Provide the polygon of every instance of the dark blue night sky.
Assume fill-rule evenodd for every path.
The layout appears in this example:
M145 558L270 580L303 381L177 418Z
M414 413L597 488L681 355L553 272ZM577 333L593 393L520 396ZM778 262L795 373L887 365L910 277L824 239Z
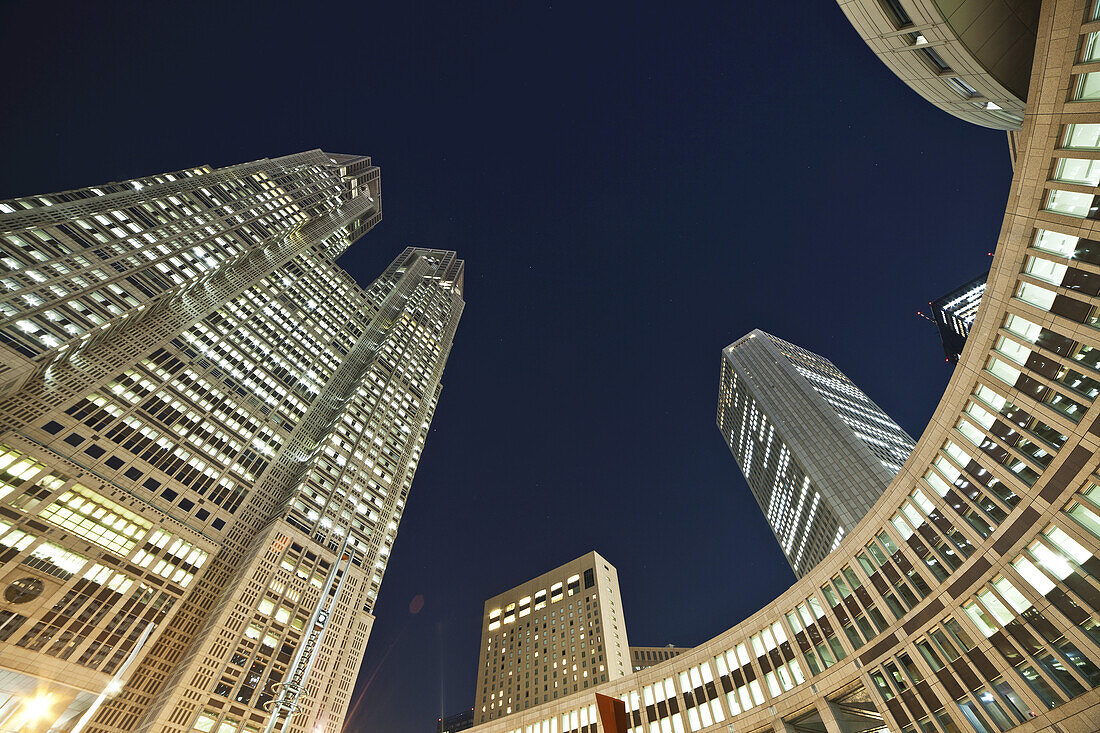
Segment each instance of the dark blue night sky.
M921 433L949 377L933 327L915 315L926 302L985 270L1000 224L1011 178L1005 136L948 117L905 87L868 50L833 2L791 3L495 3L5 3L0 6L0 55L4 69L0 198L68 189L206 163L219 166L313 148L371 155L382 170L384 221L341 260L364 283L408 244L456 250L467 260L467 306L444 379L444 391L382 590L350 730L407 733L432 731L436 717L472 705L483 599L595 548L618 568L631 643L696 645L756 611L794 580L715 425L720 350L755 326L829 357L915 437ZM426 603L415 616L408 607L418 593Z

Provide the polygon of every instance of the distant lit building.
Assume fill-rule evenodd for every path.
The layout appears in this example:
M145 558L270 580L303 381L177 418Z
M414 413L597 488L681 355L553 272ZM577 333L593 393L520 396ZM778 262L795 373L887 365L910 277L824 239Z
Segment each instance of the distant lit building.
M939 333L945 355L951 362L957 362L978 311L982 296L986 289L987 272L929 303L931 312Z
M828 359L756 329L723 350L717 424L796 575L801 577L818 564L867 513L909 456L914 442L901 428Z
M639 671L660 663L690 649L668 645L663 647L630 647L630 654L632 671Z
M505 716L631 673L631 661L616 569L594 551L485 601L474 715L478 724Z
M473 727L474 721L474 710L470 709L462 712L439 719L437 723L436 733L456 733Z

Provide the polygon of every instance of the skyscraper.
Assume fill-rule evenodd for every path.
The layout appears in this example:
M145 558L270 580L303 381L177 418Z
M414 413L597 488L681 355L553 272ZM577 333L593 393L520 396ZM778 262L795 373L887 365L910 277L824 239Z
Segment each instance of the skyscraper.
M767 605L703 643L657 666L474 728L473 733L560 733L672 731L872 730L954 732L1096 730L1100 696L1100 489L1097 440L1100 431L1100 246L1094 222L1100 219L1100 177L1085 185L1100 151L1100 3L1043 0L1035 43L1035 63L1013 181L985 295L958 367L912 455L859 526L814 569ZM1024 5L965 1L953 7L957 20L989 12L976 26L991 33L977 48L1017 56L994 19ZM904 0L844 0L845 12L904 13L934 40L945 28L918 13L939 4ZM712 561L723 579L736 578L743 556L687 557L686 562ZM755 368L752 378L772 392L765 368Z
M912 439L829 360L757 329L727 347L723 352L717 424L796 575L801 577L824 558L871 508L903 464L914 446Z
M988 273L985 273L931 302L930 307L934 321L937 327L946 358L952 362L958 362L968 334L976 316L985 290Z
M616 569L596 552L591 552L485 601L475 704L475 720L481 724L631 674L631 660Z
M0 278L0 629L0 721L77 726L84 731L259 731L271 722L292 731L340 730L373 619L371 615L441 388L441 376L463 305L463 263L453 252L408 248L366 289L334 263L339 254L381 219L379 170L365 157L313 151L218 169L203 167L68 192L0 202L4 273Z

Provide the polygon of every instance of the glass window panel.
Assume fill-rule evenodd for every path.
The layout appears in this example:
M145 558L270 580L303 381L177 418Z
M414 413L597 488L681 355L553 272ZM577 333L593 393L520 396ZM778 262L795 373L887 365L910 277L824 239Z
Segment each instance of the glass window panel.
M1100 519L1093 510L1079 503L1074 504L1066 512L1084 528L1098 538L1100 538Z
M947 441L944 447L945 452L954 459L961 465L966 466L972 460L969 454L968 454L951 441ZM953 482L959 477L959 473L957 469L952 469L952 471L945 471L945 475ZM941 465L937 464L938 468Z
M1003 678L998 678L991 683L993 687L1005 702L1007 706L1020 722L1025 722L1035 716L1030 707Z
M1001 336L997 341L996 348L998 352L1020 365L1026 364L1028 357L1032 354L1031 350L1015 341Z
M1067 191L1054 189L1050 191L1047 199L1046 210L1079 218L1085 218L1089 213L1093 198L1092 194ZM1098 85L1100 85L1100 79L1098 79Z
M926 514L930 514L935 508L931 501L918 489L911 494L914 501Z
M988 590L983 590L977 594L979 599L984 607L1002 624L1007 624L1015 618L1013 614ZM981 628L980 622L978 627ZM967 615L971 615L969 611Z
M1024 557L1019 557L1013 563L1014 567L1020 574L1039 594L1044 596L1051 590L1055 588L1055 584L1032 563L1031 561Z
M1043 280L1053 285L1061 285L1068 267L1064 264L1036 257L1029 257L1026 266L1025 272L1038 279Z
M914 527L918 527L924 522L924 518L916 508L908 501L902 504L901 509L906 518L911 522Z
M959 654L948 638L946 634L939 630L933 630L930 634L933 640L939 648L942 653L947 657L948 661L953 661L959 657Z
M993 415L976 403L970 402L965 410L969 415L973 417L978 424L987 429L993 424L995 419ZM1035 326L1037 337L1039 327ZM1010 316L1009 321L1011 322L1014 316ZM1022 321L1024 319L1017 319Z
M935 492L941 497L945 496L950 488L949 484L936 472L930 471L925 477L926 481ZM970 424L961 421L959 426L960 430L970 438L970 430L977 434L972 438L977 446L984 439L984 435Z
M1061 158L1056 165L1054 179L1083 185L1094 186L1100 185L1100 161L1087 159L1069 158Z
M934 672L939 671L944 666L939 658L935 653L930 644L926 641L919 641L916 645L922 656Z
M1063 701L1057 694L1033 667L1029 666L1022 666L1017 670L1020 675L1032 690L1048 708L1053 709Z
M981 606L972 602L964 605L963 610L985 637L992 636L998 629L997 625Z
M1081 61L1086 62L1096 61L1100 60L1100 36L1100 32L1094 32L1087 35L1083 47L1083 51Z
M1080 75L1077 86L1075 99L1080 100L1088 100L1100 98L1100 73L1087 73Z
M976 396L989 405L999 413L1008 401L995 391L984 385L980 385L975 392Z
M995 376L1010 385L1014 385L1022 372L1004 361L993 357L989 362L988 371Z
M996 701L992 693L984 688L975 693L978 700L984 710L1000 731L1007 731L1015 725Z
M907 539L912 536L913 532L912 530L899 515L894 515L890 521L899 532L903 539Z
M1093 556L1090 552L1070 537L1062 530L1055 526L1051 526L1045 533L1050 541L1067 555L1072 558L1078 563L1084 563Z
M960 701L957 701L957 705L964 716L977 733L992 733L982 717L977 711L976 707L969 699L964 698Z
M1017 613L1022 613L1032 606L1031 604L1006 578L1002 577L993 582L993 586Z
M986 437L984 433L968 421L960 420L956 427L963 436L976 446L980 446L985 441ZM933 487L941 497L945 495L948 489L947 484L933 474L930 478L935 480L935 484Z
M1100 124L1085 123L1087 124L1075 124L1067 125L1065 142L1064 147L1078 149L1088 149L1093 150L1100 149Z

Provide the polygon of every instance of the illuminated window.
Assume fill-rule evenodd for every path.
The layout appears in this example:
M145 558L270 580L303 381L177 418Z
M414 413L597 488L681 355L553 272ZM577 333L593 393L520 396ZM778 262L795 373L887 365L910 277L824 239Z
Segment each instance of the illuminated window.
M53 502L39 512L39 516L91 542L122 556L126 556L153 525L148 521L79 484L75 484Z

